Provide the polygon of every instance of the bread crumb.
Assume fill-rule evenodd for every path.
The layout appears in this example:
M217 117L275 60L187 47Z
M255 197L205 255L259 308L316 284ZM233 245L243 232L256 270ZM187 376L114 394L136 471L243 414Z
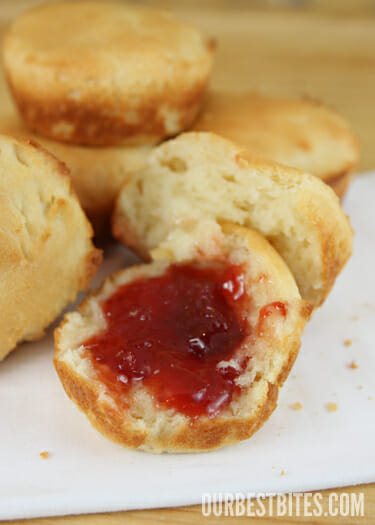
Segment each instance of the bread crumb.
M363 388L363 386L358 386L358 390L362 390Z
M40 453L40 457L45 460L49 458L49 452L45 451L44 451Z
M337 404L332 402L328 402L326 405L327 410L330 412L336 412L338 410L338 406Z
M301 403L300 402L296 402L292 405L292 409L295 410L301 410L303 407Z
M353 343L351 339L346 339L344 342L344 346L349 347L350 345L351 347Z
M280 475L280 476L284 476L285 475L285 471L283 470L281 470Z
M352 316L351 320L354 321L356 321L360 318L357 316Z
M348 365L347 364L348 368L355 370L353 369L358 369L358 366L355 361L351 361Z

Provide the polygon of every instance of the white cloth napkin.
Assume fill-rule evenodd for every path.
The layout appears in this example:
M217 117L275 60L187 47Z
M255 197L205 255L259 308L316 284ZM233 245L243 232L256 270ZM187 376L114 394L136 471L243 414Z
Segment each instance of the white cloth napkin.
M375 205L375 177L369 174L358 178L350 189L345 204L355 231L354 255L338 280L327 302L314 316L306 330L298 360L280 395L278 407L267 423L253 438L236 446L205 454L156 456L140 452L129 451L108 441L93 429L85 418L67 398L53 368L53 343L51 333L40 342L23 345L0 364L0 519L27 518L68 514L126 510L200 503L202 492L281 492L313 490L375 481ZM110 254L98 279L129 262L129 255L117 249ZM335 403L338 411L330 412L326 403ZM39 454L44 451L50 452L48 459L43 460ZM301 403L302 410L292 409L293 403Z

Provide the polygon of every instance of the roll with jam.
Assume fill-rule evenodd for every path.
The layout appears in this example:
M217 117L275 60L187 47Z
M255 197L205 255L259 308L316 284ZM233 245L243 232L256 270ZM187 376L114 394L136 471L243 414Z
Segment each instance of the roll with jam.
M188 133L156 148L149 158L147 167L122 189L113 221L115 234L150 262L122 270L108 278L100 289L85 300L77 312L69 313L56 332L55 366L67 394L87 416L95 428L111 439L127 447L155 452L190 452L205 451L236 443L251 436L268 418L276 406L279 389L287 377L299 351L301 334L313 308L321 304L350 254L352 231L333 191L315 177L254 158L233 144L212 134Z

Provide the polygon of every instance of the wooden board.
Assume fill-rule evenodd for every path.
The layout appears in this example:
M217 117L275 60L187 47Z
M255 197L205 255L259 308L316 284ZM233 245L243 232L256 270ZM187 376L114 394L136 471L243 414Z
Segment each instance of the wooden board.
M373 133L375 118L375 17L337 17L320 13L251 11L245 9L214 12L210 10L180 10L180 13L210 34L215 36L218 42L217 59L212 82L214 86L238 90L259 90L270 95L293 96L307 95L320 100L338 109L349 119L361 142L362 158L360 169L367 170L375 167L375 149L373 145Z
M334 516L317 518L298 516L295 503L293 507L293 517L275 517L276 506L273 504L273 516L257 517L218 517L212 516L206 517L202 515L201 506L182 507L171 509L157 509L141 511L134 511L88 515L84 516L72 516L57 518L41 518L29 520L18 520L16 524L23 525L122 525L154 525L168 523L182 525L193 525L203 523L208 523L214 525L238 525L251 520L251 524L274 525L281 523L286 523L290 525L305 524L334 525L352 525L357 522L363 525L374 525L375 509L375 485L371 484L334 490L339 495L346 492L364 493L364 516L359 518ZM322 504L324 509L328 509L328 499L332 491L322 491ZM1 522L5 525L14 525L14 521Z
M358 2L348 0L335 3L336 9L319 9L325 4L319 1L311 2L313 9L269 9L260 9L260 2L224 2L219 0L201 1L155 1L150 3L169 7L181 17L194 23L218 41L217 59L212 84L216 87L237 90L259 90L270 95L293 96L307 95L321 100L337 108L349 118L360 139L362 147L361 170L375 169L375 149L372 144L375 118L375 12L366 0ZM115 525L125 522L131 524L166 523L193 524L203 522L222 523L223 518L215 517L203 518L200 506L172 509L141 511L75 517L37 519L17 522L32 525L67 524L84 525L101 523ZM334 517L311 518L307 517L252 518L252 523L314 523L327 524L331 523L354 524L354 518ZM2 0L0 12L0 29L5 27L9 20L28 6L38 4L37 0L22 1ZM375 484L342 490L365 493L365 517L359 521L364 524L373 525L375 518ZM0 77L0 97L4 104L10 104L10 98ZM239 523L249 518L226 518L225 523ZM329 491L324 491L324 497L328 498Z

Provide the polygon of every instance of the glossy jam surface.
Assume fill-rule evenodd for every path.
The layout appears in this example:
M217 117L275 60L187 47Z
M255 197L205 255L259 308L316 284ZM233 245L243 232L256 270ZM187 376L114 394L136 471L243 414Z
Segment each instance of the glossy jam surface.
M231 402L234 392L239 389L233 380L243 372L246 365L245 358L237 368L216 366L223 360L228 361L249 334L247 320L249 301L244 286L245 277L241 267L219 263L198 266L182 264L171 265L161 276L140 279L122 286L101 306L107 320L107 329L83 343L97 371L108 386L124 393L133 385L139 382L146 388L159 406L175 409L192 418L205 414L210 417L216 416Z
M265 326L264 326L266 319L275 314L280 315L285 318L287 313L287 309L286 304L278 301L276 302L270 303L266 305L261 308L259 313L258 330L258 336L263 337L265 330Z

